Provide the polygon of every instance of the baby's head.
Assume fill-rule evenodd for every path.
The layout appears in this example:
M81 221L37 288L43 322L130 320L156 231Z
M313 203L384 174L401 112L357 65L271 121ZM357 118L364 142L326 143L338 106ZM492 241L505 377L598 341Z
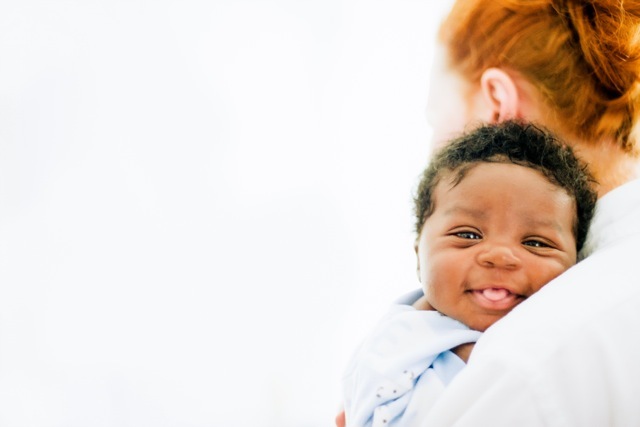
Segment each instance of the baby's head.
M578 252L584 243L589 224L594 212L596 195L591 186L592 179L584 164L575 157L570 147L562 144L546 131L536 126L515 121L510 121L499 124L483 126L456 139L436 153L422 177L415 199L418 262L419 276L429 304L435 309L477 330L484 330L552 279L576 263Z

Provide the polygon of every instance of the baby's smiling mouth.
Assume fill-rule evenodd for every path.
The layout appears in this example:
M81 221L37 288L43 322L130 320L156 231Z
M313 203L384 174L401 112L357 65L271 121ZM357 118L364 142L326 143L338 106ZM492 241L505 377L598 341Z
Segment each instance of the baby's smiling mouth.
M480 291L485 298L491 301L497 302L503 300L509 296L512 293L506 289L502 288L488 288Z
M470 293L472 294L475 301L479 306L489 310L501 310L499 311L510 309L514 307L525 298L524 296L516 294L505 288L501 287L488 287L483 289L471 290Z

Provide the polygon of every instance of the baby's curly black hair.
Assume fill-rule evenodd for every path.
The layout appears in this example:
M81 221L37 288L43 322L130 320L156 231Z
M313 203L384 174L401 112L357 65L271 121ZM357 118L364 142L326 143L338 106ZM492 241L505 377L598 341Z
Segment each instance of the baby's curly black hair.
M570 147L562 143L549 131L536 125L515 120L511 120L492 125L483 125L455 139L436 153L423 173L414 201L414 210L416 218L415 228L419 237L426 219L434 212L433 190L443 177L450 174L453 178L453 185L457 185L474 165L481 162L511 163L538 170L552 183L565 190L576 202L576 219L573 231L576 241L577 251L581 249L584 243L590 222L594 214L597 195L593 187L595 182L585 163L577 158Z

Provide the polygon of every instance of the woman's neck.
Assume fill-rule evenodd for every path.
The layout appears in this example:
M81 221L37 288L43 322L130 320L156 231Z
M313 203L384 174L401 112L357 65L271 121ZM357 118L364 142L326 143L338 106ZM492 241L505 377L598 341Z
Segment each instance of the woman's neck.
M568 138L567 141L572 141L572 145L577 155L588 164L591 172L594 176L597 182L596 188L599 198L610 191L638 177L640 169L640 158L636 157L624 152L620 147L612 142L599 142L596 144L591 144L580 141L576 142L576 138Z

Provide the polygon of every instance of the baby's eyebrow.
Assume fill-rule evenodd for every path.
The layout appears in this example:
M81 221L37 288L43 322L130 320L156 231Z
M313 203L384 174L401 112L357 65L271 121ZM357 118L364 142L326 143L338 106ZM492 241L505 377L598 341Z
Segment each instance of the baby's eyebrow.
M473 217L473 218L482 219L487 217L487 213L483 210L475 209L462 206L455 206L448 208L445 212L446 215L457 214L462 214Z
M522 218L529 223L534 226L539 227L553 228L559 231L563 231L563 227L562 227L561 223L554 218L542 219L536 216L530 216L526 215Z

